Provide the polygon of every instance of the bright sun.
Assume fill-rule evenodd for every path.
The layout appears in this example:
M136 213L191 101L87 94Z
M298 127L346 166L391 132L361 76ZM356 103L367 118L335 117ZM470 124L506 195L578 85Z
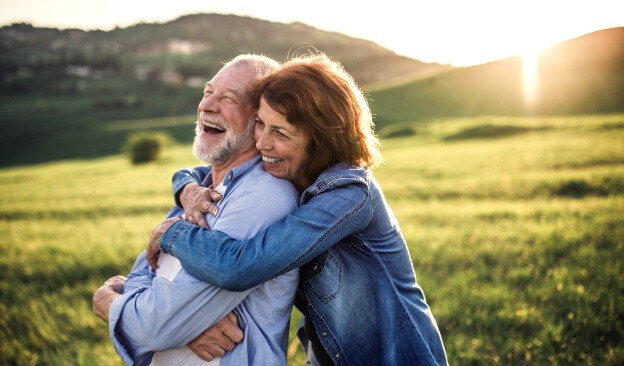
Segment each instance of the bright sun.
M525 106L530 112L535 106L536 101L538 97L538 57L539 53L537 50L534 50L523 53L523 91Z

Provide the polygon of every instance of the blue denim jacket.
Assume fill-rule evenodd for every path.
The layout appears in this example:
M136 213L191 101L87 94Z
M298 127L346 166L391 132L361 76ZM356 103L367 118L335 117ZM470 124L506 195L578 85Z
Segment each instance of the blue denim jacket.
M304 315L312 321L321 343L336 365L446 365L447 361L443 344L437 325L415 276L411 259L397 220L387 203L380 187L369 170L342 164L338 164L324 172L300 197L300 206L296 211L249 240L237 241L217 231L203 232L182 221L176 222L160 239L161 250L177 257L188 272L199 279L232 290L244 290L297 267L301 267L300 297L298 301L305 300ZM188 172L175 176L174 190L193 180L195 175L201 175L200 171Z

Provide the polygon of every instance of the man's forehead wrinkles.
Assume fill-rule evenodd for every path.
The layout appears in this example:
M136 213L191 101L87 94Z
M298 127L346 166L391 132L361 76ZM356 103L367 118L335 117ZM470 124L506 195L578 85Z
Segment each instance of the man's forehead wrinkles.
M238 96L244 95L243 94L238 88L232 87L228 87L223 90L224 93L230 92ZM204 89L211 89L215 90L220 88L214 86L213 83L210 82L206 82Z

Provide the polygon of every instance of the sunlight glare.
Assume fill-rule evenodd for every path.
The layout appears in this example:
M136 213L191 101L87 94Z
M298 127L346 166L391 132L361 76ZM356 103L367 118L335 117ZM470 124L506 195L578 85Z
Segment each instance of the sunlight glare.
M535 107L538 96L538 50L533 50L524 53L523 58L523 76L524 98L525 106L528 111L532 111Z

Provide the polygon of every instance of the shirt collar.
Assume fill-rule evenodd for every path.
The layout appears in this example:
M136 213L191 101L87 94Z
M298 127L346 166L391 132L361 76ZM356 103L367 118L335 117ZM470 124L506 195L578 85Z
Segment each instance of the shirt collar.
M224 178L223 182L223 186L227 188L231 185L235 183L237 179L244 175L246 173L254 166L258 163L262 156L258 155L254 157L241 164L240 164L228 171ZM212 184L212 172L210 172L205 178L200 185L207 187Z

